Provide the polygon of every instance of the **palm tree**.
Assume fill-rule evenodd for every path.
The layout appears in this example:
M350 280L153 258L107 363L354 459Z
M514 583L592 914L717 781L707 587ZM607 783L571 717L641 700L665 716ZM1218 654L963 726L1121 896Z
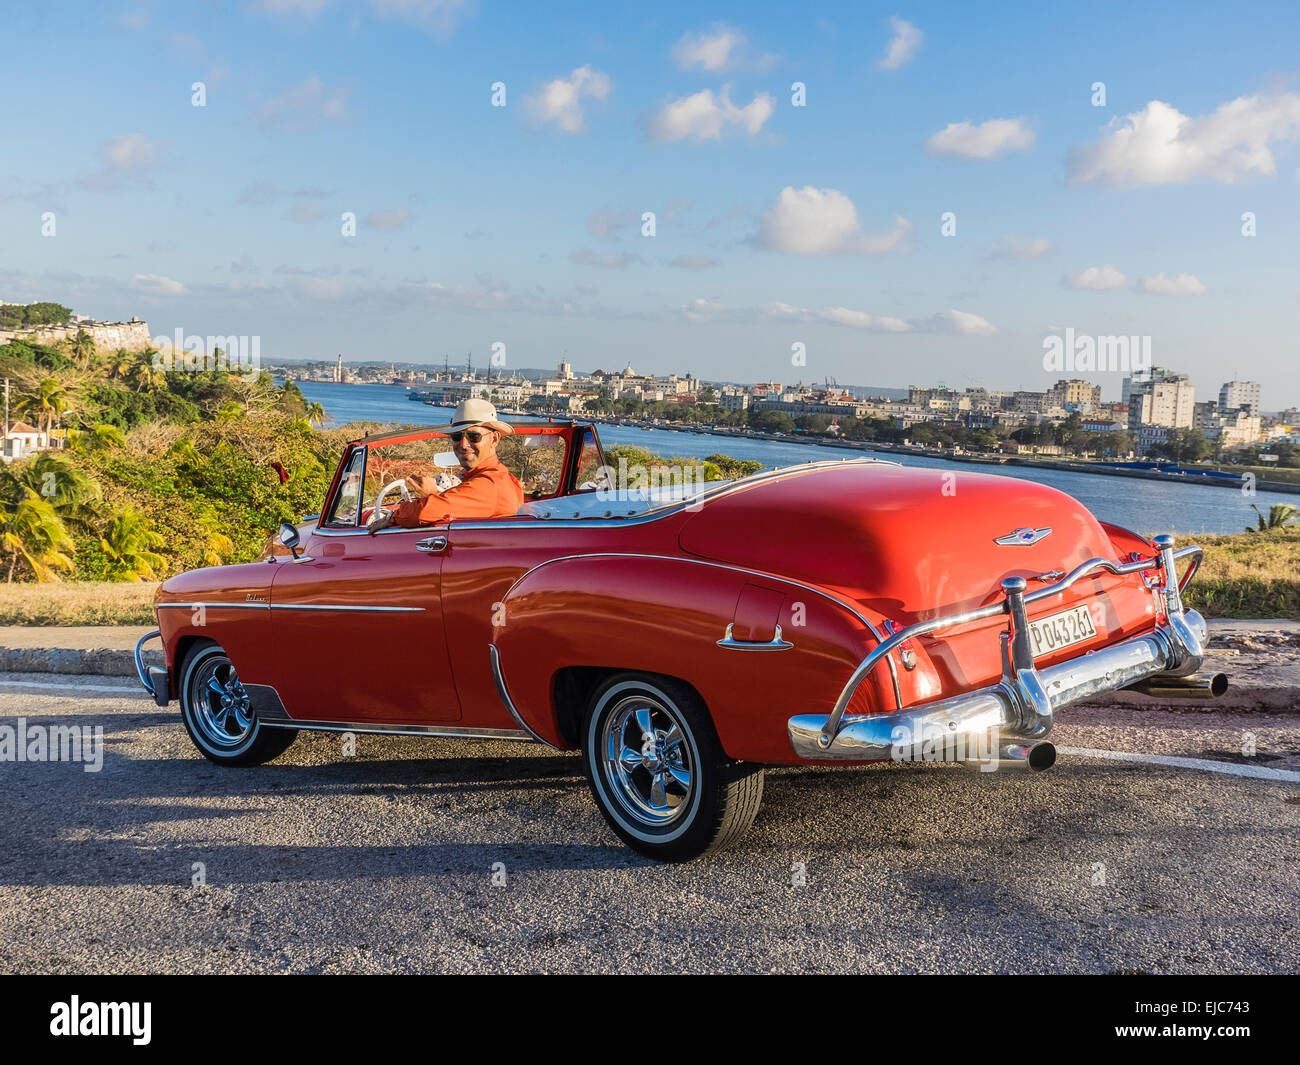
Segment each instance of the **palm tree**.
M78 330L71 343L71 347L73 355L81 369L87 369L96 351L96 345L91 335L83 329Z
M323 426L327 416L322 404L318 402L313 402L306 407L306 417L309 423L318 426Z
M138 354L129 373L136 383L136 392L151 391L164 380L163 371L155 366L155 357L158 353L151 349Z
M106 450L125 446L126 438L122 430L115 425L99 423L87 430L70 430L68 436L68 447L77 454L84 455L90 452Z
M196 539L200 548L202 561L205 566L220 566L224 557L234 551L233 541L218 529L219 520L215 514L209 510L200 516L195 523Z
M1251 507L1257 513L1257 525L1255 529L1247 526L1246 531L1257 531L1264 532L1285 527L1295 522L1300 516L1300 508L1289 504L1273 504L1266 519L1256 504L1251 503Z
M75 567L71 555L75 550L75 544L52 505L40 497L25 491L23 498L16 502L0 501L0 558L8 555L7 582L12 583L17 564L21 559L31 571L36 580L43 583L59 581L58 571L70 571Z
M43 432L48 432L51 423L56 417L60 417L71 408L71 395L57 378L49 377L40 382L35 392L18 398L15 405L17 413L37 419L39 427Z
M137 582L143 579L157 580L157 571L165 565L165 559L151 549L164 543L163 537L153 531L147 518L138 512L128 508L116 515L100 541L100 548L110 561L106 571L108 579L114 581Z
M45 451L6 473L7 478L17 490L4 493L11 498L37 497L47 502L65 525L78 526L89 529L97 511L97 505L102 499L102 491L99 484L90 476L74 467L64 459Z
M131 374L136 362L135 358L124 349L118 348L110 357L105 369L108 379L127 379Z

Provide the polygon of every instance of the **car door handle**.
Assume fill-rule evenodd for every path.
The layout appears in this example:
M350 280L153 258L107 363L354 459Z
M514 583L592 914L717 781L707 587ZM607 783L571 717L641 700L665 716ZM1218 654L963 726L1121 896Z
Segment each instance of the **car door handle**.
M767 642L746 641L736 640L733 636L733 629L734 623L728 623L723 640L717 641L717 646L724 648L747 651L777 651L793 648L793 644L783 639L781 627L777 624L772 640Z
M439 535L420 540L415 545L417 550L426 553L439 553L445 550L448 544L447 537Z

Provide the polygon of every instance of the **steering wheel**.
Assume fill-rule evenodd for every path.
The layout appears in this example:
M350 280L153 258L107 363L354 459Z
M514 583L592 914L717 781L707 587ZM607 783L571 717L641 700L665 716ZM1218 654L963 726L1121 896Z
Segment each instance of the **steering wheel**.
M384 498L395 489L399 489L403 501L410 501L411 497L404 477L391 482L381 490L375 500L370 521L372 522L380 518L386 517L389 512L382 504Z

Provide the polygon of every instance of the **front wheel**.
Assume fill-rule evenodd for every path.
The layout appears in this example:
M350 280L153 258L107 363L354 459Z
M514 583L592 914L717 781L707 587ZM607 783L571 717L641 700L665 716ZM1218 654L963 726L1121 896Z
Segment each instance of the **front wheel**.
M727 759L703 703L693 691L679 681L645 674L623 673L609 678L593 694L583 724L583 760L593 796L611 827L629 846L646 856L665 861L684 861L729 845L749 830L762 801L763 767Z
M216 643L206 643L192 650L185 661L179 686L179 698L182 720L194 744L205 757L218 764L230 766L256 765L271 760L283 752L296 739L296 729L263 728L250 707L248 694L226 652Z

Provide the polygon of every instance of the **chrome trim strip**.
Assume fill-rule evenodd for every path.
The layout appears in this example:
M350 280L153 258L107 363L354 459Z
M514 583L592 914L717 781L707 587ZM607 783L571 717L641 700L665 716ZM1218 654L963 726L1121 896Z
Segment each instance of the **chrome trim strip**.
M678 556L665 556L624 552L590 552L552 558L538 564L515 580L502 597L503 602L521 581L538 570L553 563L583 558L628 558L680 562L709 566L757 576L805 589L838 605L858 619L877 640L878 646L886 641L879 629L850 603L815 586L796 579L738 566L701 559ZM890 671L897 710L902 710L901 692L893 659L889 657L885 660Z
M182 602L171 601L155 603L155 609L177 608L190 609L197 607L232 609L269 609L269 603L228 602L218 601L190 601Z
M558 751L564 750L544 738L531 728L518 711L509 695L501 668L499 652L495 645L489 645L489 654L492 673L498 694L503 705L510 715L532 739Z
M420 607L325 604L257 603L240 603L209 601L195 602L165 602L156 604L156 608L180 608L191 609L196 607L242 609L326 611L339 612L388 613L426 612L426 608Z
M535 742L529 733L517 730L448 726L391 725L367 723L347 723L285 720L264 720L260 723L267 727L286 728L325 732L349 732L366 734L408 736L431 738L449 738L495 740L530 743Z
M273 610L296 610L366 613L396 613L425 612L427 608L419 607L356 605L336 604L308 604L272 603L269 607Z

